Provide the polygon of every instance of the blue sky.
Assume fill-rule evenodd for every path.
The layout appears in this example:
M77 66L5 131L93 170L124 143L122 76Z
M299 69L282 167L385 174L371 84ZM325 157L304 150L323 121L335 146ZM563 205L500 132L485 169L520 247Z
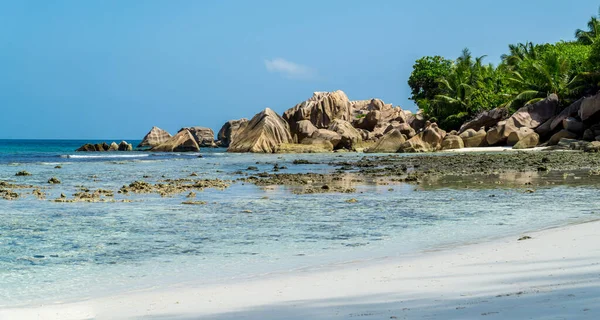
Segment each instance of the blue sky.
M15 1L0 1L0 138L25 138L140 139L154 124L174 133L183 126L206 126L218 130L226 120L252 116L266 106L281 112L310 97L314 91L344 90L352 101L376 97L414 111L406 83L415 60L424 55L439 55L455 59L466 46L476 55L488 55L488 62L497 62L509 43L572 40L575 29L584 28L588 19L598 11L598 2L590 0L566 1L531 0L477 1L466 0L446 1L357 0L249 1L133 1Z

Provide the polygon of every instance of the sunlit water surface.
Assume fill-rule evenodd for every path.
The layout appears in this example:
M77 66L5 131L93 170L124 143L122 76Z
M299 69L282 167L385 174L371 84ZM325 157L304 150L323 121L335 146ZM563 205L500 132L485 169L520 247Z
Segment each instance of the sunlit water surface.
M207 201L205 205L184 205L185 194L163 198L156 194L123 196L118 194L114 198L134 200L130 203L59 203L37 200L33 195L14 201L0 200L0 307L82 299L119 292L180 284L203 284L300 269L316 269L354 260L398 256L425 250L511 235L532 230L599 218L600 199L595 186L551 186L538 189L535 193L526 193L521 189L425 189L406 184L357 186L357 194L322 194L296 195L283 187L263 189L247 184L235 183L225 190L208 189L198 193L196 200ZM293 159L336 161L358 159L362 154L297 155L226 154L221 150L203 150L201 159L197 154L157 154L143 153L77 154L71 151L77 143L56 142L54 148L9 145L0 143L0 180L47 186L48 200L63 194L71 195L81 186L117 190L123 185L136 180L155 182L163 178L184 178L195 172L199 178L235 179L241 177L234 172L256 165L260 171L271 172L275 163L288 168L280 172L330 172L336 168L328 165L293 165ZM50 186L45 182L52 176L59 177L63 184ZM19 170L28 170L32 176L14 177ZM355 197L359 202L346 202Z

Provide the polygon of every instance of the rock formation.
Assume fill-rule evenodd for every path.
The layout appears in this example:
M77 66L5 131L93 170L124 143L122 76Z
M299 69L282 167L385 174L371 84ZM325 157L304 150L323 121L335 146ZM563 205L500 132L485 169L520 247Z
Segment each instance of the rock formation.
M501 121L509 117L509 113L507 109L503 108L495 108L495 109L484 111L478 114L474 119L467 122L462 125L458 133L462 133L469 129L478 130L483 127L487 130L488 129L497 125Z
M365 151L368 153L396 153L400 148L402 144L406 141L406 137L399 131L394 129L390 131L377 141L375 145Z
M519 128L523 127L531 129L535 129L542 124L556 115L558 107L558 98L555 94L551 94L548 98L533 104L522 107L509 118L507 120L501 121L493 128L488 131L486 139L489 145L494 145L505 144L510 134L519 130Z
M479 147L483 147L487 146L486 136L487 134L483 126L478 132L473 129L468 129L459 135L463 141L466 148Z
M278 146L283 143L291 143L293 142L287 121L272 110L267 108L254 116L243 131L239 132L237 137L232 142L228 148L228 152L244 152L267 153L271 153L275 152Z
M172 136L166 131L157 127L153 127L146 135L143 139L141 143L136 147L139 149L150 149L159 145L169 140Z
M243 118L238 120L231 120L225 123L219 131L217 137L219 146L224 147L228 147L236 137L238 133L244 130L248 124L248 119Z
M362 137L359 131L353 127L350 122L339 119L335 119L329 126L328 130L338 133L342 137L336 148L343 148L348 150L352 150L358 143L362 142Z
M203 127L199 127L195 126L197 127L193 127L183 128L178 131L180 132L183 130L188 130L193 136L200 147L216 147L214 139L215 138L213 130L209 128Z
M182 130L172 137L159 145L152 148L151 151L160 152L197 152L200 150L199 146L191 132L188 130Z
M309 120L316 128L328 128L333 120L337 119L347 121L352 121L352 106L344 91L339 90L332 92L315 92L311 98L284 112L283 118L290 124L303 120Z
M464 143L461 137L457 135L446 135L446 136L442 142L441 146L441 150L461 149L464 148Z

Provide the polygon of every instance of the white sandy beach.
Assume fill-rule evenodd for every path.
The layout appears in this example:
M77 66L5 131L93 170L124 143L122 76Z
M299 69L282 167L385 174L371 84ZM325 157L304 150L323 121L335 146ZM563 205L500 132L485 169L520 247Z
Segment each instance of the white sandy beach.
M410 257L385 259L377 262L359 262L325 271L300 272L267 276L234 284L200 287L174 288L132 293L67 304L32 306L28 308L0 310L0 319L259 319L600 319L600 221L529 233L532 239L517 242L518 236L489 242L424 253Z

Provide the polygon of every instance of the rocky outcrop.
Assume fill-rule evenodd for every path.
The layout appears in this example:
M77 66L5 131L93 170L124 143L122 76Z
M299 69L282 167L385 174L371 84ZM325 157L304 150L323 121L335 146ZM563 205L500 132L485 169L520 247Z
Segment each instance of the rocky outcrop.
M462 133L470 129L474 130L478 130L483 127L487 130L488 129L497 125L501 121L507 119L510 115L508 110L505 108L495 108L495 109L484 111L478 114L474 119L467 122L462 125L458 133Z
M229 146L227 152L244 152L267 153L271 153L275 152L278 146L283 143L291 143L293 142L288 123L286 120L267 107L266 109L254 116L250 121L245 129L239 133Z
M512 146L513 146L519 142L522 138L529 135L533 133L536 133L531 129L526 127L522 127L517 130L510 133L507 139L507 145Z
M455 135L447 135L444 139L441 145L441 150L445 150L460 149L464 148L464 143L462 139L459 136Z
M441 145L446 135L446 131L443 130L438 127L437 123L433 123L431 124L427 124L425 128L421 134L421 138L425 143L429 144L431 151L441 150Z
M224 147L228 147L236 137L238 133L244 130L248 124L248 119L243 118L238 120L231 120L225 123L219 131L217 137L219 146Z
M187 128L183 128L178 131L180 132L184 130L188 130L193 136L200 147L215 147L217 146L214 140L215 138L213 130L209 128L203 127L189 127Z
M550 146L556 145L563 139L576 139L577 135L576 134L563 129L563 130L560 131L554 134L550 139L547 144Z
M539 136L536 132L531 132L531 133L521 138L520 139L513 147L513 149L523 149L532 148L536 147L539 143Z
M416 135L402 144L398 152L410 153L413 152L428 152L440 150L443 141L446 136L446 132L438 127L436 123L431 124L427 122L425 129L420 133Z
M317 128L328 128L332 122L337 119L347 121L352 121L352 106L344 91L339 90L332 92L315 92L311 98L286 111L283 115L283 119L291 125L299 121L308 120Z
M577 134L581 134L583 133L585 128L583 123L577 119L572 117L568 117L564 119L563 118L562 125L564 129Z
M91 144L87 143L75 150L78 152L93 152L97 151L94 144Z
M116 144L116 142L112 142L110 145L105 142L94 144L85 144L75 151L82 152L104 152L111 151L109 152L118 151L133 151L132 145L122 140L121 144Z
M169 140L172 136L166 131L157 127L153 127L146 135L143 139L141 143L136 147L139 149L149 149L153 147L157 146Z
M326 129L318 129L311 135L311 139L322 140L329 141L332 145L334 149L337 149L342 139L342 136L336 132ZM315 140L310 140L313 141Z
M133 150L133 146L125 141L121 141L119 145L118 146L118 151L131 151ZM116 144L114 141L113 144ZM111 145L112 147L112 144Z
M533 104L522 107L509 118L507 120L498 122L496 126L489 130L486 139L489 145L496 145L506 143L509 135L523 127L531 129L535 129L542 124L556 115L558 107L558 96L552 94L547 98L534 104Z
M172 137L159 145L152 148L151 151L160 152L198 152L200 148L194 137L189 130L182 130Z
M459 135L463 141L466 148L479 147L483 147L487 146L486 136L486 132L484 128L481 128L478 132L473 129L468 129Z
M397 130L401 133L405 135L409 139L416 135L416 133L414 129L407 123L400 123L396 121L392 121L385 130L384 133L386 133L393 130Z
M584 98L582 102L578 112L579 118L583 121L587 123L594 122L598 122L600 119L600 92L594 96L585 98Z
M304 139L312 136L318 129L308 120L302 120L292 124L290 128L293 141L297 143L301 143Z
M556 130L563 122L563 120L569 117L574 117L578 115L584 98L582 98L577 101L564 109L552 120L550 127L551 130Z
M336 146L338 149L343 148L348 150L352 150L358 143L362 142L362 137L359 131L352 126L352 124L347 121L336 119L329 126L328 130L338 133L341 137L340 141Z
M392 130L387 133L381 138L377 141L375 145L368 149L364 152L371 153L397 153L401 146L406 140L405 136L397 130Z

